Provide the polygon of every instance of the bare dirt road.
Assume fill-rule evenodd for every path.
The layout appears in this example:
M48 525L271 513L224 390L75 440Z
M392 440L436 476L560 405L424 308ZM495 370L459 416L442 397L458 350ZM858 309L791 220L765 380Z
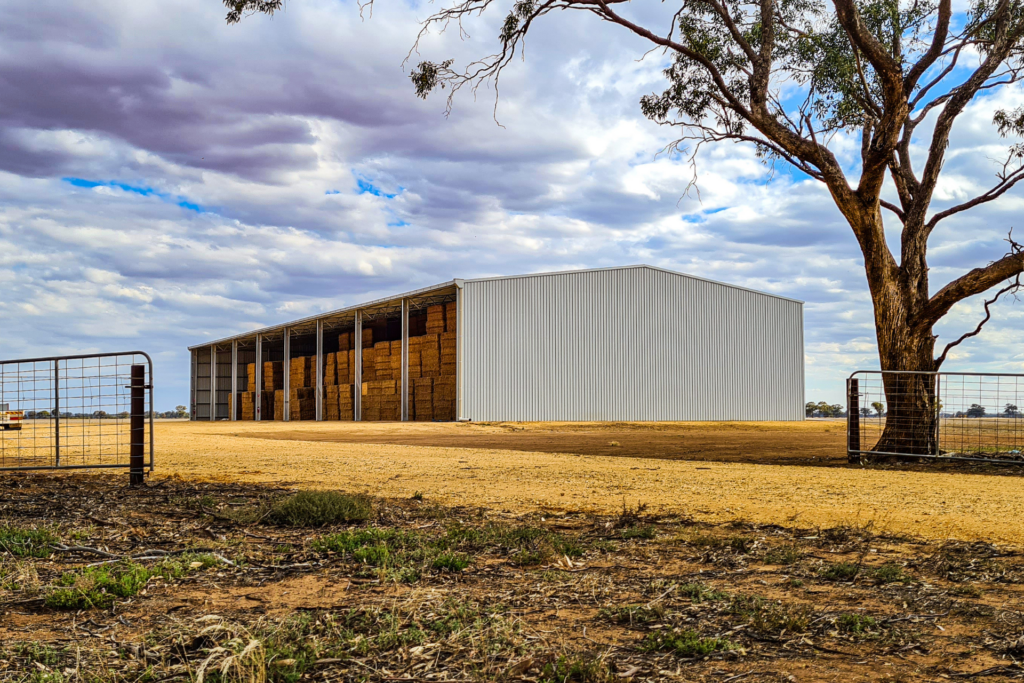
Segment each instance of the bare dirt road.
M791 526L872 524L878 529L936 539L951 538L1019 543L1024 541L1024 487L1017 476L1005 476L1006 470L977 473L843 467L842 422L742 424L539 424L181 423L157 423L156 477L177 476L225 481L283 483L310 488L333 488L385 496L410 496L419 491L430 501L521 511L542 509L605 512L646 503L650 510L677 513L708 521L742 520Z

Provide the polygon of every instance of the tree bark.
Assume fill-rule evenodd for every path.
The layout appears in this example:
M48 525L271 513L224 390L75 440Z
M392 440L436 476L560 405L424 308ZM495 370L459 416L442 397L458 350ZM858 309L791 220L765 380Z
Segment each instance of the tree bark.
M883 453L915 455L937 455L938 407L935 374L894 374L899 373L933 373L939 369L934 355L935 341L931 324L920 324L921 316L929 302L928 269L923 250L904 243L904 264L897 265L885 243L881 214L876 210L860 214L866 219L859 227L859 234L868 237L861 242L865 258L865 268L873 302L877 342L885 396L885 424L880 438L871 450Z

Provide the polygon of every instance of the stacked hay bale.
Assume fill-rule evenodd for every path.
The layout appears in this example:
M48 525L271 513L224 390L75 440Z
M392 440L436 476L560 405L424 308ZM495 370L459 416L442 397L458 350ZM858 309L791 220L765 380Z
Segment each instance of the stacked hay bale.
M263 393L261 397L260 420L283 420L283 389L284 385L283 362L279 361L265 361L262 367Z
M389 342L376 342L373 347L373 354L375 363L374 368L374 380L379 380L392 379L390 359L390 350L391 346Z
M423 377L422 372L422 337L410 337L409 342L409 355L408 359L409 379L414 380ZM412 386L411 380L409 385Z
M255 391L248 391L241 394L241 419L251 421L255 420Z
M440 355L439 334L428 333L419 338L420 361L421 369L420 371L421 377L436 377L440 375Z
M354 400L353 383L339 385L337 388L338 392L338 407L339 419L343 421L354 421Z
M292 357L290 370L289 421L316 420L315 382L316 378L316 357Z
M413 394L411 404L413 409L411 418L417 421L434 421L433 393L433 385L434 379L429 377L421 377L412 380L411 387Z
M400 340L390 342L389 358L390 362L390 372L389 377L400 382L402 377L402 341Z

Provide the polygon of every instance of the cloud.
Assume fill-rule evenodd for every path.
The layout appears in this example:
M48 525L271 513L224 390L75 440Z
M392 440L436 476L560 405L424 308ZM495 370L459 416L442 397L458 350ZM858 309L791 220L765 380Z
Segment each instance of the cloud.
M292 4L272 19L257 16L227 27L217 1L183 0L171 14L162 5L121 0L9 2L0 22L0 197L0 347L5 358L139 346L157 358L159 408L187 402L188 345L458 277L468 277L644 262L805 300L808 398L841 401L843 376L876 363L871 312L859 248L824 187L802 175L764 166L749 147L727 144L705 147L696 158L698 187L688 189L694 170L683 156L662 153L674 133L641 117L639 97L662 89L665 60L634 36L587 17L554 16L538 25L526 57L503 74L497 107L493 89L460 93L449 117L444 115L444 96L416 99L403 63L429 4L381 3L365 22L352 2L312 0ZM933 286L1002 255L1005 235L1022 206L1018 195L940 226L932 243ZM992 111L1021 101L1021 92L1007 89L972 105L957 130L936 207L949 206L992 182L992 156L1005 144L990 129ZM1019 308L1007 300L986 332L959 348L955 360L966 368L1018 368L1024 359L1004 351L1023 323ZM421 46L422 58L469 60L491 50L502 18L497 12L474 23L469 37L430 35ZM980 302L959 304L938 330L941 344L977 324ZM854 163L856 140L839 138L844 163ZM666 7L636 7L651 21L667 21Z

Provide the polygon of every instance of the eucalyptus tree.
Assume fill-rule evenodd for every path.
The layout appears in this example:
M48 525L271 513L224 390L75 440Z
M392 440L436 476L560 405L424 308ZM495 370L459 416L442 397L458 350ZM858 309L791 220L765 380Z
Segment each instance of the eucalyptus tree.
M522 50L529 31L554 12L579 12L629 31L670 56L664 91L641 98L642 115L678 131L676 146L694 151L704 144L731 141L752 144L767 163L784 162L825 185L860 246L873 305L879 359L883 371L937 371L952 348L980 332L990 316L989 306L1002 294L1017 290L1024 265L1024 251L1010 236L1006 253L965 273L933 292L929 282L928 241L940 223L1000 198L1024 177L1024 145L1013 140L1024 135L1024 107L997 111L993 128L1009 142L990 188L958 204L934 211L931 206L947 157L951 131L969 104L981 95L1012 87L1021 79L1024 44L1024 0L969 0L970 6L956 12L950 0L671 0L671 18L659 26L636 20L627 0L513 0L510 7L493 0L450 0L424 21L417 41L429 30L461 25L484 12L504 13L494 52L460 68L452 60L420 62L410 73L416 94L423 97L438 89L447 89L448 108L459 90L496 80ZM919 453L934 453L937 406L933 381L927 376L887 376L888 425L875 449ZM978 326L937 349L934 327L958 301L996 289ZM281 0L226 0L229 24L252 12L272 13L282 7ZM859 137L859 161L842 164L837 145ZM886 242L886 225L900 228L898 251Z

